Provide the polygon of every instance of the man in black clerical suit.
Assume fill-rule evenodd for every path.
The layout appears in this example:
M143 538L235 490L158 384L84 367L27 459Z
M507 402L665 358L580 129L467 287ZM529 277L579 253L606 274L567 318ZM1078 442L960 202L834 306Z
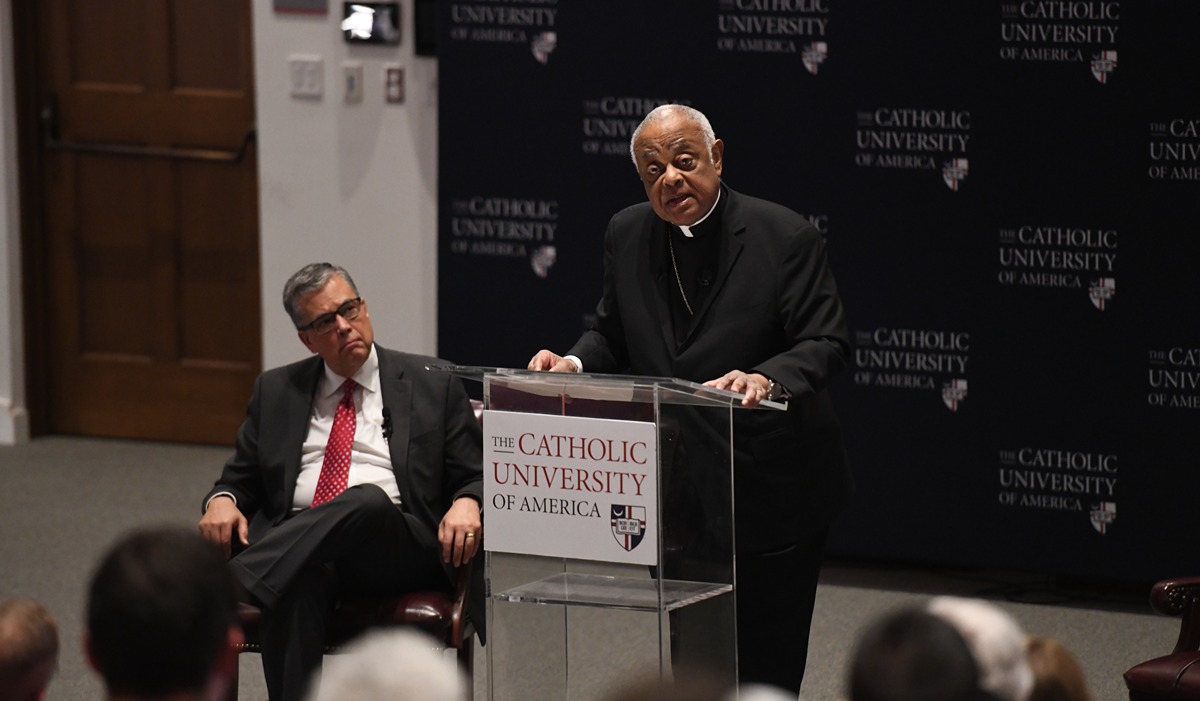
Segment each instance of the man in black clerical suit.
M788 411L734 411L734 454L738 659L740 682L763 682L798 691L802 680L820 562L829 523L851 495L852 485L840 429L825 388L831 377L845 367L849 344L841 305L820 234L808 221L785 207L738 193L721 183L723 147L703 114L685 105L664 105L650 112L631 138L631 153L649 200L614 215L605 234L603 289L595 323L564 357L543 349L528 363L531 370L614 372L677 377L744 394L742 404L751 409L765 399L787 400Z
M284 286L284 304L304 344L316 356L265 373L258 378L232 457L205 500L200 532L229 551L235 538L244 549L229 561L234 575L264 612L262 640L264 670L271 701L301 699L311 674L320 667L327 612L340 592L379 594L452 586L452 568L474 557L481 539L482 467L481 432L460 379L424 369L436 359L388 350L375 344L368 309L349 274L340 267L321 262L301 268ZM478 598L472 608L477 629L484 623Z

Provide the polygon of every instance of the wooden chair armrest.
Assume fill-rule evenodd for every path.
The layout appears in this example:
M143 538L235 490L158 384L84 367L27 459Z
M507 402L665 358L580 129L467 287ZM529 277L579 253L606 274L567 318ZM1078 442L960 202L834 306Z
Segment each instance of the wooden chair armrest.
M1158 614L1182 617L1180 633L1174 652L1178 653L1200 650L1200 577L1188 577L1164 580L1157 583L1152 589L1150 597L1151 606Z
M450 641L453 648L461 648L465 637L470 637L470 626L466 611L470 589L472 574L476 560L483 555L481 551L475 558L458 567L454 598L451 610L451 624Z

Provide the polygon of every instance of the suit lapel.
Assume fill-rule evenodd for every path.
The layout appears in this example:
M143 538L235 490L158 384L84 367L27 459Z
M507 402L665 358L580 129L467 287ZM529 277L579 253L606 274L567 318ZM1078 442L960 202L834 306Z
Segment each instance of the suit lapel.
M637 253L638 279L642 281L642 298L651 301L649 306L653 323L659 328L665 351L668 357L674 357L675 342L669 307L669 277L665 246L666 226L650 209L646 218L646 223L639 232L642 239L634 249Z
M301 368L289 390L292 394L283 405L285 416L281 417L288 433L284 445L291 446L285 466L284 477L285 481L283 514L288 513L294 495L299 474L303 445L307 437L310 426L315 395L324 369L324 364L320 357L313 357L310 363Z
M736 194L731 190L727 189L725 194L728 198L721 220L721 228L719 232L722 239L718 246L717 268L712 288L693 318L686 338L680 349L680 353L691 343L709 310L721 293L739 257L744 245L741 239L745 226Z
M408 497L412 492L407 465L408 449L411 432L412 394L411 383L403 378L403 368L393 360L392 352L375 345L379 356L380 387L382 394L383 404L390 412L392 435L388 442L390 455L394 473L403 503L407 503Z

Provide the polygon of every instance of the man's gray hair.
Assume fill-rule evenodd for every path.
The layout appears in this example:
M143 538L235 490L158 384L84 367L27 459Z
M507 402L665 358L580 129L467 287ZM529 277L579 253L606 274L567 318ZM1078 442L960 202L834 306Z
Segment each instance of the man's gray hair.
M660 122L671 116L681 115L696 123L701 130L707 152L710 156L716 140L715 133L707 117L700 111L686 105L672 103L659 106L650 111L634 131L630 139L630 155L636 168L637 165L635 144L644 127Z
M59 654L59 637L57 624L50 612L41 603L28 599L12 599L0 603L0 683L7 687L16 687L19 692L41 665L56 662Z
M465 677L454 661L445 658L436 641L420 631L401 628L376 630L362 637L344 651L348 654L338 656L336 661L327 662L319 684L309 694L308 701L462 701L468 697L468 688Z
M343 267L324 262L309 264L302 268L291 276L285 284L283 292L283 305L294 325L298 328L307 322L303 316L304 312L300 307L300 299L323 288L334 275L340 276L346 281L356 296L360 296L358 290L351 276Z
M994 604L978 599L939 595L928 602L927 610L957 628L967 643L977 663L982 688L1002 701L1027 701L1033 688L1033 676L1025 649L1025 633L1012 616Z

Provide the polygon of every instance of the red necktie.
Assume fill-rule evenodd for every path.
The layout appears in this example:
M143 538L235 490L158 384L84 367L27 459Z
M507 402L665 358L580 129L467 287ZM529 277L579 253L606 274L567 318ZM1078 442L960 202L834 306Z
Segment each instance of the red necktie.
M333 425L327 445L312 505L315 507L332 499L344 491L347 485L353 439L356 427L356 417L352 394L358 384L353 380L347 380L342 386L343 395L336 409Z

